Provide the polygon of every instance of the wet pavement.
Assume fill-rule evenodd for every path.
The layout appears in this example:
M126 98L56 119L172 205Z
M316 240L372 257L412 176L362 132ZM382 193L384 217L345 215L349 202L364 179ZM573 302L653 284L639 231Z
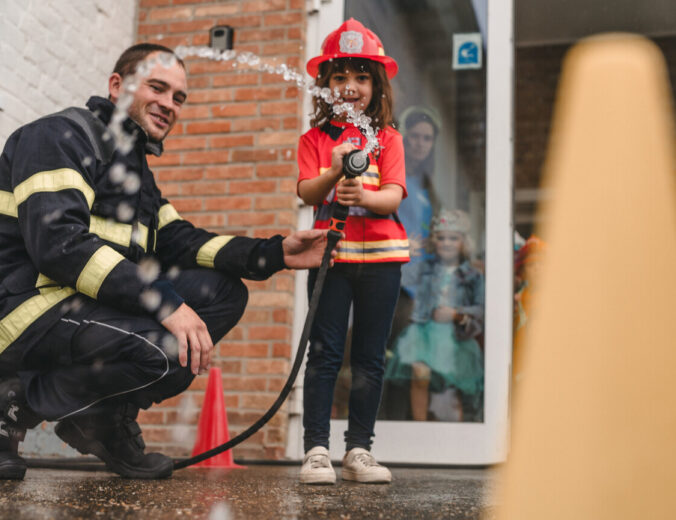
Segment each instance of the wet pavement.
M177 471L170 479L156 481L126 480L104 471L81 471L29 468L24 481L0 481L0 518L16 520L29 519L89 519L96 518L129 519L135 518L152 519L202 518L210 520L260 519L437 519L491 519L493 510L491 496L495 483L493 471L485 469L433 469L391 468L394 480L388 485L351 483L340 480L340 468L336 468L339 480L335 486L309 486L298 483L299 465L250 465L245 469L214 470L189 468Z

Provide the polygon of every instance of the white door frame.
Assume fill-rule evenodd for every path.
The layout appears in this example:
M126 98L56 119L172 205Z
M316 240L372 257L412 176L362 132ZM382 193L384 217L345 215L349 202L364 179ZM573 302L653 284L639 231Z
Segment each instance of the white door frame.
M486 465L504 461L507 453L512 336L513 266L513 95L514 75L513 0L487 0L488 19L487 32L486 243L485 417L484 423L419 422L409 421L377 421L373 454L382 462L463 465ZM316 11L308 16L308 56L317 55L322 39L344 19L344 0L307 0ZM294 459L303 458L301 415L290 415L287 456ZM347 426L347 420L331 420L331 459L340 460L344 449L343 433ZM304 277L297 276L295 316L300 323L294 330L295 343L299 338L307 302ZM292 412L299 413L302 408L302 393L297 390L291 408ZM302 375L295 387L302 390Z

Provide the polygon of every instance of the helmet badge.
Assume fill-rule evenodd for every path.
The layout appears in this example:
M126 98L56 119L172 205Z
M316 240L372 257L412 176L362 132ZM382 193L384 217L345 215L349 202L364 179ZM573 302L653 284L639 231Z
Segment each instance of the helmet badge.
M358 54L362 52L363 44L364 46L363 36L360 32L354 31L346 31L341 34L339 43L341 52L347 54Z

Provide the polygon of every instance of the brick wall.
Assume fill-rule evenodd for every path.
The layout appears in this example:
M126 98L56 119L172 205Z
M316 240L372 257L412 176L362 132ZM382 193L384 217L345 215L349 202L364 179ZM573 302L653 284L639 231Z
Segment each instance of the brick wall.
M133 41L135 28L136 0L121 0L114 2L103 0L73 0L66 2L58 0L1 0L0 5L0 141L0 147L17 127L38 117L72 105L83 105L91 94L106 94L108 77L117 57Z
M165 154L151 164L163 192L183 216L195 224L219 233L264 237L292 232L296 227L296 147L301 127L301 93L295 85L284 81L281 76L259 72L247 67L198 59L187 59L189 95L179 122L166 142ZM250 292L249 304L242 320L218 346L214 365L222 368L225 399L231 436L237 434L256 420L274 401L285 382L290 366L294 293L294 274L285 270L264 282L247 282ZM270 63L285 64L298 69L304 61L303 49L305 21L304 0L237 0L214 2L194 0L139 0L138 40L156 42L172 47L179 45L207 45L209 28L224 23L235 28L235 50L253 52ZM169 454L187 455L193 444L207 376L200 376L186 393L151 409L141 415L146 443ZM235 457L277 459L283 456L286 444L287 415L279 412L262 430L234 450Z

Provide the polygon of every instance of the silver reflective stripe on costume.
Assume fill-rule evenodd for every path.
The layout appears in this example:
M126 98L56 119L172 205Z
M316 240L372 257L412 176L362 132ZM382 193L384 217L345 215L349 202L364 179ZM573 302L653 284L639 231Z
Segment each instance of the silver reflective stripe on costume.
M137 223L137 229L135 232L132 225L121 223L95 215L91 215L90 222L89 231L94 234L107 241L126 247L130 247L133 239L134 243L139 244L147 252L148 234L148 227L140 223Z
M74 189L80 191L86 199L90 210L95 198L94 190L90 187L80 173L72 169L66 168L40 172L33 175L18 185L14 190L15 201L17 206L26 200L32 195L37 193L54 192L69 189Z
M109 246L102 246L92 255L80 274L76 283L76 289L80 292L92 298L96 299L99 290L105 279L117 264L124 260L124 257Z
M160 208L159 213L159 222L158 229L161 229L168 224L176 220L183 220L175 208L170 204L165 204Z
M32 297L22 303L18 306L0 321L0 354L19 337L30 325L47 311L62 300L75 293L74 289L67 287L44 288L40 294Z
M5 191L0 191L0 214L2 214L16 218L18 217L18 212L13 193Z
M197 264L203 267L214 268L215 257L222 247L226 245L235 236L217 236L205 243L198 251L196 260Z

